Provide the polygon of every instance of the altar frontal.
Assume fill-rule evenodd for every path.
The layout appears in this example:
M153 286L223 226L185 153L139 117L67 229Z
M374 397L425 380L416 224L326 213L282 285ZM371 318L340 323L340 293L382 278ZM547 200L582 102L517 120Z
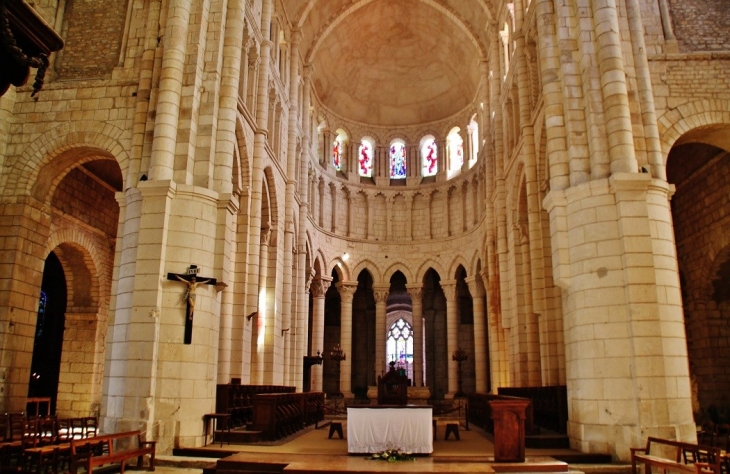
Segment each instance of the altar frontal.
M349 406L347 410L347 427L348 453L366 453L371 454L380 452L390 449L398 449L406 453L419 454L429 454L433 453L432 407L420 405L390 406L368 405Z

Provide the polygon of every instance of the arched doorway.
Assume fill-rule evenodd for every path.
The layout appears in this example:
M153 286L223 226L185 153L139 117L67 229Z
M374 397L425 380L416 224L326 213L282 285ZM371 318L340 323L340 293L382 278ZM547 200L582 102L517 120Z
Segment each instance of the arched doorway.
M727 197L730 193L730 154L725 145L730 138L730 126L714 126L710 128L692 130L680 138L670 152L667 161L667 181L675 186L676 191L671 201L688 347L688 354L693 390L693 409L699 424L709 417L715 422L730 423L730 403L726 398L730 388L730 373L725 369L730 363L730 354L726 349L730 343L730 233L726 232L730 224L730 208ZM717 419L719 414L724 414L724 419Z
M67 291L66 280L61 263L55 253L51 252L47 258L45 263L39 303L30 374L28 388L28 398L34 398L39 397L50 398L50 412L55 414L58 387L67 303Z

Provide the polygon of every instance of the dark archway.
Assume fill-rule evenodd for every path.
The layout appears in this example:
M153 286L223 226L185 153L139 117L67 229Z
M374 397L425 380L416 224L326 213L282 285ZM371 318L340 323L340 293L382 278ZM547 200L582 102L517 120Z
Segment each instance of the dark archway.
M51 252L47 258L45 263L39 303L33 352L28 391L28 397L51 397L51 413L55 413L61 358L67 303L67 289L66 280L62 265L55 253Z
M368 271L364 270L358 275L358 286L353 298L352 320L353 325L352 358L352 389L356 399L367 399L368 386L376 386L376 381L374 368L375 360L375 300L373 290L373 279Z
M430 389L432 400L442 400L448 391L448 373L447 342L446 299L440 284L441 278L435 270L429 269L423 278L423 298L424 335L426 350L426 359L424 363L424 371L427 385Z

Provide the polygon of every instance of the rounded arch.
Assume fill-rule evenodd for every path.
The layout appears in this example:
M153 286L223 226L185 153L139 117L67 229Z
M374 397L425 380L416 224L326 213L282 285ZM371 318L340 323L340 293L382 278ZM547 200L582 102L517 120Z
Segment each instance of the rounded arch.
M698 100L683 104L663 114L658 120L658 125L663 159L665 164L670 151L674 146L691 142L700 142L712 145L730 152L730 134L724 133L725 137L720 137L716 132L721 129L727 130L730 125L730 100Z
M116 161L122 170L123 189L127 188L130 158L121 142L129 140L129 133L110 124L98 122L84 121L65 123L53 128L30 143L2 179L0 186L7 196L32 195L42 202L49 202L53 194L53 189L70 169L86 162L101 158L105 158Z
M83 261L91 276L91 285L80 288L76 285L68 284L69 298L69 303L76 301L76 292L88 292L88 298L91 303L88 307L96 310L106 305L110 291L111 274L112 270L95 241L88 235L76 228L65 228L53 232L49 237L45 249L45 255L64 245L70 246L77 250L83 256ZM59 255L59 259L66 271L67 278L74 274L74 270L69 267L70 263Z

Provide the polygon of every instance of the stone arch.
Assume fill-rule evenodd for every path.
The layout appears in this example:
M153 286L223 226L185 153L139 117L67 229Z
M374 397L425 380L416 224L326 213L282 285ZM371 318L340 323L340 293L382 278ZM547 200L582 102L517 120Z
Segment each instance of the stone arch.
M232 179L234 191L238 190L239 193L245 190L245 187L251 187L251 176L252 146L249 146L249 141L244 131L245 130L242 115L237 115L235 135L237 142L235 147L236 153L234 154L233 167L233 174Z
M49 202L53 190L65 175L68 170L85 162L103 157L117 161L121 169L124 182L123 189L127 187L126 182L131 178L125 174L129 172L130 159L121 141L129 141L128 132L112 125L99 122L84 121L65 123L57 126L30 143L13 165L0 184L6 196L31 195L43 202ZM41 171L50 178L41 180Z
M360 274L362 270L367 270L370 274L373 280L374 284L381 282L383 282L383 278L382 274L375 263L369 259L364 259L355 266L352 271L352 275L356 277Z
M350 281L351 272L345 261L340 257L335 257L330 263L328 275L330 275L334 270L338 275L341 281Z
M658 126L662 153L665 167L667 158L672 147L692 141L699 141L713 145L730 152L730 133L725 137L718 137L715 132L721 129L726 129L730 124L730 100L706 100L687 102L663 114L658 120ZM701 136L696 133L689 135L685 135L692 130L702 130Z
M420 265L415 273L416 277L415 283L421 283L429 269L433 269L438 275L442 277L447 274L443 266L434 260L428 259Z
M385 271L383 274L383 282L390 282L390 280L395 273L399 271L405 276L407 282L412 283L414 282L412 273L408 265L400 261L396 261L391 264Z
M88 309L95 311L106 305L110 291L111 269L94 240L77 228L65 228L52 233L46 245L46 255L55 249L65 245L69 245L80 251L83 256L83 262L70 262L58 255L68 278L72 278L75 267L83 263L92 275L91 285L80 287L69 282L67 283L69 294L69 305L79 297L71 292L83 291L88 294L87 298L92 304L87 305Z
M467 276L471 276L474 274L468 272L471 267L468 263L467 259L460 253L454 256L451 262L449 270L447 274L449 277L449 279L456 279L459 267L463 267L466 272L467 270Z

